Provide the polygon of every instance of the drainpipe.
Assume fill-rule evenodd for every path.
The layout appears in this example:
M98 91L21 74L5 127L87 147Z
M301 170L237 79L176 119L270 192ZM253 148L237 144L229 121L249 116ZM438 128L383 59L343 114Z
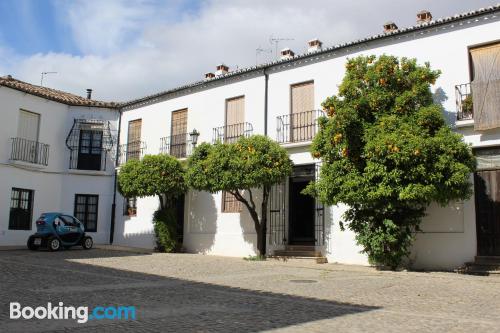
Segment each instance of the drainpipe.
M109 241L110 245L113 244L114 236L115 223L116 213L116 203L117 181L117 177L118 173L117 169L119 156L120 152L119 153L120 141L121 126L122 114L122 110L120 107L119 112L119 117L118 128L116 148L115 162L114 173L114 178L113 199L111 215L110 232Z
M267 136L268 130L268 85L269 75L266 71L266 68L264 68L263 73L264 73L265 81L265 94L264 99L265 97L264 105L264 118L265 116L264 123L264 135Z

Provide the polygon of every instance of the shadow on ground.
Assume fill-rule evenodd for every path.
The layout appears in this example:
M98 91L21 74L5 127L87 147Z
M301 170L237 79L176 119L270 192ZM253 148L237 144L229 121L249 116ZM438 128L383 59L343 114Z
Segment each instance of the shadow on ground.
M0 326L2 332L76 331L81 332L143 331L154 332L254 332L285 327L369 311L377 308L358 304L342 303L302 297L236 288L95 266L74 262L70 259L127 256L132 254L118 251L79 251L75 250L56 253L31 253L27 251L11 251L0 253ZM52 320L9 320L9 302L19 302L24 306L34 307L52 302L56 304L62 301L66 305L82 306L87 305L91 309L96 306L135 306L137 310L137 321L90 321L85 324L78 324L74 321Z

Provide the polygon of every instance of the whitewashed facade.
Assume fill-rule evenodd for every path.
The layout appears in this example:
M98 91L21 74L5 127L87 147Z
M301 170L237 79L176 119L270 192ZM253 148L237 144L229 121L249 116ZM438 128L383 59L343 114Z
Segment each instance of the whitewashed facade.
M19 245L25 242L29 231L8 230L8 203L12 187L35 189L34 216L46 210L73 211L75 193L99 193L99 216L98 229L94 237L99 244L109 240L114 187L112 159L105 171L81 171L68 169L69 151L64 142L75 118L99 119L109 121L121 145L121 163L128 158L139 158L145 154L171 153L183 159L192 149L188 134L195 129L200 133L198 142L211 142L217 137L227 138L228 132L220 134L220 126L243 123L237 134L265 134L281 143L288 150L296 168L296 175L274 189L268 220L268 253L272 254L291 244L301 244L306 238L331 262L351 264L368 264L367 259L356 243L352 232L340 230L339 226L345 206L323 207L310 199L296 197L297 189L308 179L315 178L317 161L309 154L311 127L307 127L305 139L295 125L304 123L291 114L305 114L305 119L313 124L324 100L335 94L344 74L346 59L360 55L385 54L418 59L419 63L430 62L432 68L442 70L442 75L432 88L437 102L442 103L447 121L474 147L500 147L500 128L483 131L474 131L474 120L457 113L457 85L469 83L472 78L470 48L500 41L500 5L490 8L430 22L419 22L416 26L380 34L367 39L323 49L317 40L309 41L310 53L294 56L292 50L286 50L281 61L232 72L219 65L215 74L207 73L206 80L122 104L120 109L111 109L69 106L2 87L0 93L1 108L8 119L1 124L0 138L5 144L0 146L0 202L5 208L0 226L0 245ZM183 247L189 252L240 257L256 254L256 236L252 221L245 209L238 211L223 202L223 194L191 191L184 197L183 232ZM417 236L410 259L413 267L451 269L473 260L478 253L476 210L474 195L469 201L456 203L444 208L432 204ZM115 211L114 244L143 248L155 247L151 215L159 206L157 198L140 198L132 205L118 194ZM9 160L9 139L16 136L16 124L20 109L41 114L39 141L50 145L50 159L47 167L22 166ZM307 235L297 234L297 217L309 216L310 228L304 231Z
M160 137L170 136L172 111L188 109L186 134L196 128L200 133L199 142L212 141L214 128L225 125L226 100L244 95L244 121L252 125L254 134L266 134L274 139L285 141L277 129L283 130L281 123L292 111L292 86L308 82L313 83L313 110L321 110L321 102L335 93L344 73L346 60L357 55L385 54L418 59L419 63L430 62L432 67L443 72L433 88L436 98L444 107L448 121L475 147L500 145L500 129L492 130L487 135L473 130L473 120L457 121L455 85L471 82L469 47L498 41L500 36L499 7L473 14L437 21L352 43L237 72L222 73L214 78L131 102L123 108L121 142L127 140L127 122L142 118L142 139L146 144L148 154L157 154L160 150ZM223 212L221 193L213 194L192 191L186 195L184 210L184 248L190 252L232 256L245 256L255 254L256 235L250 218L244 208L241 213ZM477 251L474 197L470 200L443 208L432 205L422 225L423 232L418 233L411 258L413 266L417 268L454 268L474 259ZM339 231L339 225L345 207L325 207L324 212L324 242L317 242L320 235L316 234L316 250L320 250L331 262L354 264L367 264L367 259L355 242L353 234L349 231ZM115 239L119 244L143 247L154 246L151 217L158 204L155 198L138 199L136 216L125 218L117 227ZM318 162L312 158L309 152L310 141L284 143L295 165L313 165ZM285 207L279 218L283 221L285 238L289 238L290 209L289 184L285 191ZM283 242L273 240L273 228L268 226L268 253L284 247ZM267 78L267 116L266 111L266 74Z
M0 107L3 117L0 128L0 247L25 245L29 235L36 231L35 220L44 212L64 212L73 214L75 210L75 195L97 195L97 218L95 231L88 232L97 243L108 243L113 192L114 161L111 157L112 152L105 154L101 152L103 164L96 170L80 170L77 164L70 165L71 152L66 142L72 131L76 120L91 121L95 123L109 124L115 138L118 125L119 113L118 109L90 106L74 106L5 86L0 86ZM22 203L31 209L29 223L20 222L16 224L10 217L11 207L18 205L16 198L18 191L15 189L21 189L29 202ZM27 116L33 120L26 120Z

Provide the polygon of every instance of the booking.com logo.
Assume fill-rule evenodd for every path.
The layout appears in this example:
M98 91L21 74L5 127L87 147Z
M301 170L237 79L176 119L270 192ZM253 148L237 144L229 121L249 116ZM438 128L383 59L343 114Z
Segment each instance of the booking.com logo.
M85 323L91 320L102 320L106 319L111 320L136 320L136 311L135 306L109 306L105 307L101 306L94 307L89 315L89 308L86 306L73 307L75 306L64 306L63 302L59 302L57 306L53 306L51 302L47 302L47 306L39 306L35 308L28 306L22 307L19 302L10 302L10 319L53 319L51 320L72 319L77 320L78 323Z

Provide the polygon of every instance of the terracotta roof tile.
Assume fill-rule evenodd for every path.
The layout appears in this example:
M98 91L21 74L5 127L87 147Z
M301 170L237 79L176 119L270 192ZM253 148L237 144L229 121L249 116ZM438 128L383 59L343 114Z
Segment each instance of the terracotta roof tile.
M41 86L34 85L23 81L17 80L9 75L7 76L0 77L0 86L4 86L30 94L72 106L86 106L93 107L114 108L118 108L121 104L114 102L108 102L92 100L66 92Z

